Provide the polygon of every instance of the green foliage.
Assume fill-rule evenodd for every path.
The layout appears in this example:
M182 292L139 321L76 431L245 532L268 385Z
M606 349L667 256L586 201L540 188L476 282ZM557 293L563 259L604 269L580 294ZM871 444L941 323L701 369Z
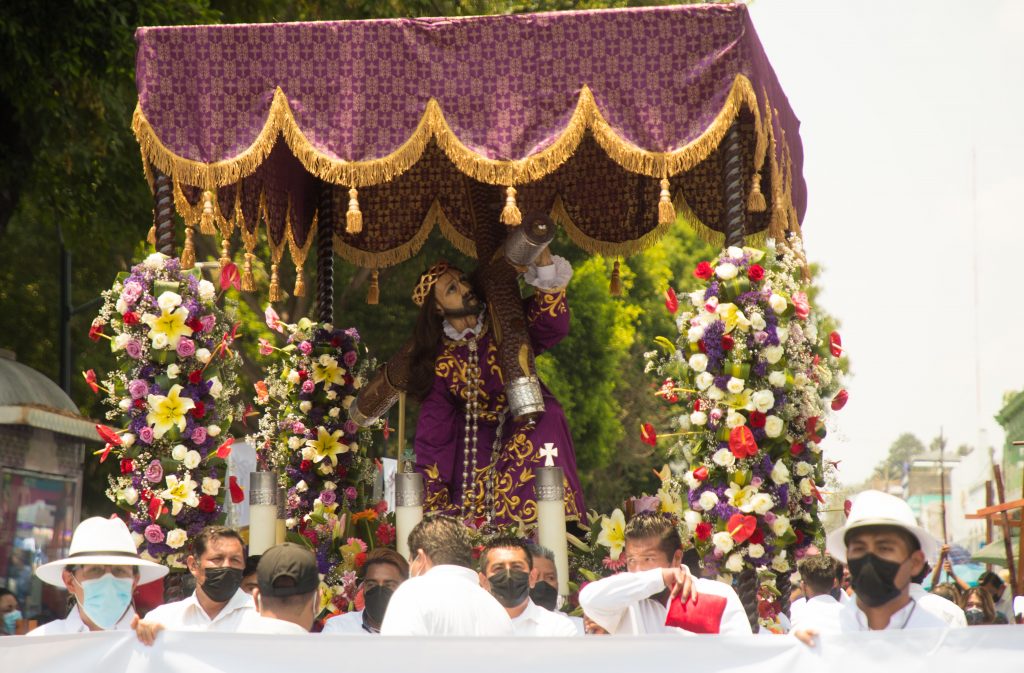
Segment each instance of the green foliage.
M923 442L915 435L911 433L902 433L893 443L890 447L887 457L876 466L874 476L881 479L890 480L898 480L903 476L904 464L911 462L913 458L924 453L926 448Z

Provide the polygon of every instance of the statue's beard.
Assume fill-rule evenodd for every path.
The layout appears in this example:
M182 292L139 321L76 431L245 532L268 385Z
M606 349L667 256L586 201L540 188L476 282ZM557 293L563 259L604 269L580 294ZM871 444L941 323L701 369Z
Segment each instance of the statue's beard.
M463 296L463 302L462 307L453 309L444 309L443 314L445 318L453 318L476 317L479 313L482 307L481 303L474 293L469 293Z

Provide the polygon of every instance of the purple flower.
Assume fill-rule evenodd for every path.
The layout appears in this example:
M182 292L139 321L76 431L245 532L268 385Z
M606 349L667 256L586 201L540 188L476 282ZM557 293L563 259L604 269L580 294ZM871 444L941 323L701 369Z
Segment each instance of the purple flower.
M291 424L291 429L292 433L298 435L304 435L306 432L306 427L301 421L297 421Z
M154 432L152 428L147 425L140 428L137 436L139 440L147 444L151 444L154 438Z
M208 333L212 331L215 325L216 321L216 316L212 314L208 314L199 318L199 320L202 325L202 331Z
M331 490L324 490L319 493L319 498L324 505L330 505L335 503L336 499L336 495L335 491Z
M301 353L308 356L312 352L313 348L312 344L308 341L303 341L298 344L298 348Z
M128 390L132 399L139 399L147 395L149 391L148 383L140 379L133 379L128 385Z
M345 422L344 426L344 430L345 434L352 435L358 432L359 427L357 423L350 419Z
M343 359L344 364L348 367L354 366L357 360L357 353L354 351L349 351L344 354Z
M128 281L125 285L121 295L121 298L130 305L135 303L142 294L143 290L142 286L138 283L134 281Z
M312 379L306 379L302 384L301 389L303 394L312 394L314 391L315 385Z
M193 356L196 350L194 341L186 337L181 337L176 348L177 356L184 358Z
M158 524L151 524L145 528L145 537L148 542L152 544L157 544L163 542L165 537L163 530Z
M153 459L146 468L144 474L145 478L151 483L159 483L163 478L163 471L161 461Z
M140 343L134 339L130 339L125 345L125 351L128 355L130 357L137 360L142 358L142 348Z
M660 499L656 496L643 496L638 498L636 497L632 498L634 506L634 513L639 514L645 512L656 512L660 503Z
M345 494L346 498L350 501L355 501L358 494L356 488L352 486L346 487Z
M196 426L192 431L191 435L191 439L194 444L200 445L206 442L207 438L207 432L205 427L201 426Z

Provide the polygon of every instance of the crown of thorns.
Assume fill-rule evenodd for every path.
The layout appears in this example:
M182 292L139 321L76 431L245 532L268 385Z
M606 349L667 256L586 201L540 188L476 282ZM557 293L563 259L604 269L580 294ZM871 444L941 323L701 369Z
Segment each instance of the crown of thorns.
M440 261L431 267L421 275L417 284L412 294L412 300L416 305L421 307L433 290L434 286L440 277L452 267L447 261Z

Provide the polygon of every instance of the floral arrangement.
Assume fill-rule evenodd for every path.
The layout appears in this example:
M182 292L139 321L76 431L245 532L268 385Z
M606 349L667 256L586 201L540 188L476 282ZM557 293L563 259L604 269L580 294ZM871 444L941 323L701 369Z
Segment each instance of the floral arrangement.
M190 538L207 525L224 520L224 494L229 491L237 503L243 497L239 486L223 482L232 440L224 434L240 410L232 400L237 396L235 381L240 358L232 347L237 328L217 306L218 292L213 283L202 279L198 269L182 271L179 261L156 252L126 273L119 274L111 289L103 292L104 303L88 334L92 340L108 339L119 366L101 382L91 368L83 374L93 393L104 392L109 424L96 427L106 446L98 453L102 462L112 453L120 460L119 474L110 477L107 497L129 513L129 527L142 551L172 566L182 568L181 557ZM224 287L232 284L230 271L220 277Z
M376 546L395 544L394 516L386 513L386 501L373 501L371 490L379 467L365 453L371 441L371 430L362 430L346 413L373 363L359 357L360 337L355 328L341 329L303 319L294 324L285 323L269 306L264 314L269 328L285 336L285 345L279 348L263 338L259 340L260 355L276 358L263 379L255 383L255 406L261 413L257 432L247 439L256 447L260 468L276 471L286 492L285 514L289 540L306 545L316 553L322 578L321 603L328 613L341 613L360 607L356 587L356 571L362 566L368 552Z
M679 493L680 533L701 555L705 575L729 577L746 569L757 573L760 621L768 627L776 623L779 610L777 576L794 571L793 560L824 533L817 509L830 465L821 459L827 412L843 408L849 395L841 387L841 340L837 332L825 336L808 298L801 244L796 240L759 249L728 247L715 261L701 262L693 272L705 287L685 296L685 309L671 288L666 295L666 308L675 315L679 334L675 340L658 337L659 350L647 354L646 370L657 377L658 394L671 413L670 431L660 436L675 441L669 453L681 468L676 475L662 473L664 493ZM653 445L660 435L652 423L641 425L641 440ZM670 500L669 510L676 511L676 500Z

